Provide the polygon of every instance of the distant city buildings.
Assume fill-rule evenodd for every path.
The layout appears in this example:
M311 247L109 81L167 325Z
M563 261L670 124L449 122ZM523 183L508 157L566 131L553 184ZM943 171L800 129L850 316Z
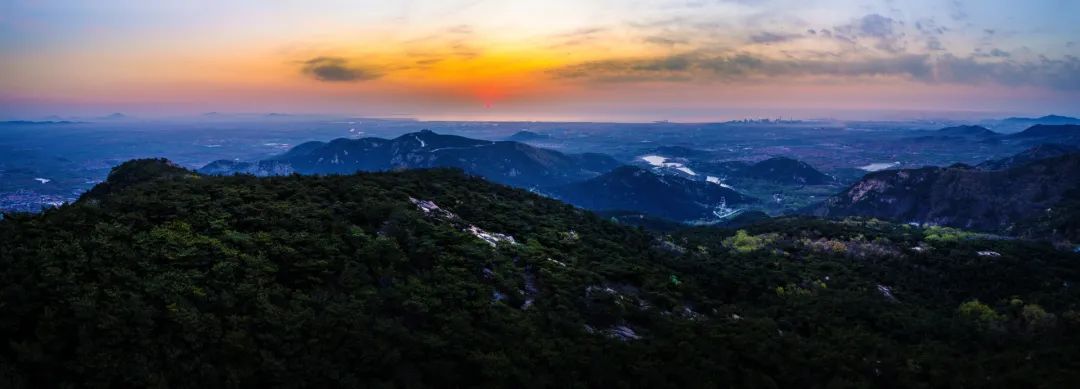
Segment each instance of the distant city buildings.
M46 194L42 194L29 190L18 190L13 192L0 193L0 212L39 212L44 209L58 206L75 201L78 197L74 194L69 196Z

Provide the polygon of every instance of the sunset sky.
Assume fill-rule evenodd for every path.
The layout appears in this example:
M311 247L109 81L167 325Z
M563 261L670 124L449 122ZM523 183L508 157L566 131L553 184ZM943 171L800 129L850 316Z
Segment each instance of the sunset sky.
M580 120L717 120L751 116L822 117L953 114L994 116L1005 114L1080 114L1080 0L692 0L674 1L608 0L220 1L94 1L0 0L0 118L95 115L117 112L146 117L197 114L207 111L317 113L447 119Z

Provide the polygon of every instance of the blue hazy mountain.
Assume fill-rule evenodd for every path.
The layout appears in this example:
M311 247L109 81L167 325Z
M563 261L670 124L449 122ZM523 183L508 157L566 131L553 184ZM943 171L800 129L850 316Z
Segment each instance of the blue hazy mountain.
M623 166L603 175L584 181L551 188L544 191L556 198L587 209L606 211L612 210L641 212L652 216L681 221L712 218L718 207L728 207L757 202L755 199L719 185L702 181L696 181L674 176L659 175L647 170L631 166Z
M1080 125L1067 124L1063 125L1048 125L1039 124L1030 127L1018 133L1009 135L1008 138L1013 139L1019 139L1026 140L1035 139L1053 141L1051 140L1070 141L1080 141Z
M1048 115L1036 118L1024 117L1011 117L995 122L987 122L988 125L993 125L993 128L999 132L1017 132L1035 125L1055 125L1080 124L1080 119L1073 117L1057 115Z
M211 174L249 173L259 175L270 175L295 173L308 174L348 174L359 171L385 171L403 169L445 167L459 168L470 174L477 175L496 182L525 188L558 185L595 177L620 166L619 162L609 156L595 153L567 154L512 141L490 141L425 131L405 134L393 139L375 138L348 139L341 138L326 142L309 142L298 145L282 155L255 163L230 161L216 161L202 168L200 172Z
M754 163L739 161L733 161L702 163L694 165L695 168L709 174L738 179L748 179L768 181L781 184L798 185L817 185L830 183L835 181L833 177L825 174L805 162L786 157L774 157Z
M1015 155L1000 159L986 161L977 165L976 168L983 170L996 170L1007 169L1021 166L1033 162L1044 159L1057 157L1076 153L1080 153L1080 148L1072 146L1055 144L1044 144L1035 146Z
M985 137L992 137L1000 135L1000 134L981 126L973 125L965 125L961 126L956 126L943 128L934 132L936 135L945 136L968 137L984 138Z
M916 144L970 142L977 141L985 143L988 142L996 142L1001 134L982 126L972 125L960 125L929 131L917 131L920 135L905 139L904 142Z
M551 136L547 134L536 133L536 132L525 130L521 130L505 139L509 141L524 142L540 141L547 140L551 139Z

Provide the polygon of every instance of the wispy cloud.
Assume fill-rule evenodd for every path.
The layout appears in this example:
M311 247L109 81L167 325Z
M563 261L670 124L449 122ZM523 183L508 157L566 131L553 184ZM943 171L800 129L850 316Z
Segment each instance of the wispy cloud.
M849 81L861 77L891 77L927 83L1026 85L1066 90L1080 90L1080 58L1069 56L1059 59L1040 58L1036 61L984 61L975 56L961 57L951 55L905 54L886 57L831 59L775 59L747 53L709 55L695 52L663 57L596 61L556 69L552 73L555 77L596 82L699 81L747 82L792 80L803 77L826 77ZM1005 55L998 53L991 56L999 59Z
M583 45L594 41L600 38L605 33L609 30L604 27L586 27L571 31L554 35L549 38L554 42L549 47L554 47L563 48Z
M473 59L483 54L483 48L473 43L476 32L474 27L466 24L461 24L444 28L435 33L401 42L400 46L407 48L409 56L417 57L420 65L429 65L446 59L450 57L456 57L460 59Z

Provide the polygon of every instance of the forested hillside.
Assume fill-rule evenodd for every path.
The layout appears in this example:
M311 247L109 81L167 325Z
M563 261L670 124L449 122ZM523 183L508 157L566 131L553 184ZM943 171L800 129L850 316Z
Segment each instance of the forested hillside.
M127 162L76 203L34 215L5 215L0 228L0 387L658 387L1065 387L1080 380L1080 255L1032 242L999 239L946 228L923 229L871 220L773 219L736 230L699 228L663 234L626 226L556 201L446 169L330 176L203 176L156 159Z
M900 222L910 222L945 225L996 232L1018 236L1032 236L1047 238L1052 234L1076 235L1076 231L1031 230L1035 220L1044 219L1066 210L1058 205L1068 205L1071 195L1080 189L1080 154L1072 153L1038 160L1001 170L981 170L964 165L878 171L868 174L843 192L808 210L813 215L834 217L857 216L878 217ZM1026 159L1023 153L1014 158L1020 160ZM1078 215L1069 211L1072 218Z

